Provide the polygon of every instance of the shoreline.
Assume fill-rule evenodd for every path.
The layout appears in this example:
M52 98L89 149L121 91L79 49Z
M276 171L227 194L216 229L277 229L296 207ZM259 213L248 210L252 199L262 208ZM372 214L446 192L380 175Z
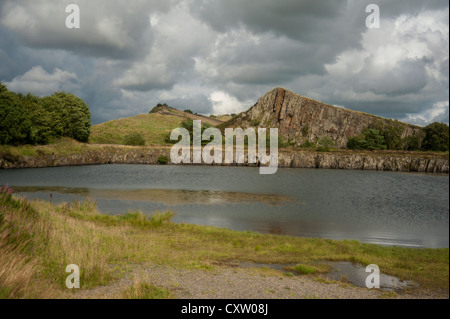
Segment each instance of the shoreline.
M54 204L37 200L31 201L4 191L0 195L0 202L5 208L2 225L8 233L9 239L0 237L0 251L6 258L0 260L0 269L7 269L5 282L0 276L0 288L6 284L5 298L129 298L130 289L134 291L150 286L164 293L162 298L244 298L249 295L255 298L342 298L346 299L355 298L448 298L448 249L417 249L398 247L387 247L348 240L344 241L259 234L254 232L233 231L216 227L173 223L169 212L158 214L149 218L139 213L111 216L100 214L92 201ZM336 281L326 279L324 275L331 270L326 263L340 261L363 265L377 264L383 273L407 281L412 280L421 286L404 288L388 292L382 289L371 290L350 284L344 277ZM79 265L84 271L81 278L81 290L69 291L64 284L66 277L65 266L73 263ZM292 264L297 266L279 270L241 266L248 263L277 265ZM297 265L306 265L313 273L299 272ZM147 298L146 294L133 297Z
M33 168L111 164L128 164L159 165L158 159L166 156L169 160L167 165L248 166L256 166L256 164L172 164L169 159L171 146L134 146L91 144L84 144L72 142L44 146L0 147L0 169ZM321 152L309 149L303 149L281 148L279 152L279 168L303 168L360 170L449 174L449 158L448 154L399 151L362 151L336 150L329 152ZM248 161L246 154L244 162Z

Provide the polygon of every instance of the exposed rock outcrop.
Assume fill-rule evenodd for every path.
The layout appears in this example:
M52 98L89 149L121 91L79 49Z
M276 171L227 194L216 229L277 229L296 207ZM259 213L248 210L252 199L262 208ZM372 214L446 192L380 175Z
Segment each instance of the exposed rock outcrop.
M381 118L376 116L329 105L304 97L281 88L276 88L260 98L256 104L248 111L240 114L232 120L221 125L224 127L232 127L239 126L243 128L252 127L278 128L280 136L286 141L290 141L297 144L301 144L307 141L312 142L324 136L328 136L333 139L338 148L342 148L346 147L348 138L360 134L365 129L377 122L399 125L402 130L401 136L402 138L420 133L421 128L408 124Z
M448 156L437 156L430 154L425 154L406 152L391 152L387 151L369 152L354 152L350 151L328 152L316 152L304 150L282 149L279 153L279 168L315 168L388 171L409 172L449 173L449 161ZM134 147L108 146L103 148L72 155L55 155L45 154L37 156L22 156L18 157L6 156L0 153L0 169L19 168L31 168L65 166L109 164L157 164L160 156L169 156L170 147ZM238 164L242 166L256 166L251 164Z

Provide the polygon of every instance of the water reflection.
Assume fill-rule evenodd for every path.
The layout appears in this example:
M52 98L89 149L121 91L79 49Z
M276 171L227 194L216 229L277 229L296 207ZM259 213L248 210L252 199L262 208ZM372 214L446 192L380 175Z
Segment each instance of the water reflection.
M334 239L355 239L363 242L411 247L447 248L449 244L449 176L384 172L333 170L296 169L280 169L275 175L259 175L258 168L234 167L118 165L63 167L35 169L0 170L0 184L8 184L27 197L49 200L49 194L53 192L53 203L90 197L96 201L100 212L110 214L122 214L130 210L139 210L150 215L157 211L173 210L176 214L173 221L229 228L235 230L250 230L265 233Z
M155 189L138 189L134 190L102 189L76 188L43 186L15 186L13 190L17 193L48 193L71 194L85 197L132 201L160 202L170 206L186 204L192 204L213 205L231 203L263 203L269 205L280 205L294 200L286 196L267 194L255 194L240 192L231 192L203 190L199 191L195 190Z

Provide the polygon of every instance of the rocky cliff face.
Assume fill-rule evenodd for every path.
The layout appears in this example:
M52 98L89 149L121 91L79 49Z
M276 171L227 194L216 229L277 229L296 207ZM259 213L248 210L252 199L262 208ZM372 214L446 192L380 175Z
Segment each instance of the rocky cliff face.
M350 151L328 152L316 152L304 150L284 149L279 151L279 168L317 168L336 169L369 170L410 172L449 173L449 157L406 152L354 152ZM10 157L0 153L0 169L29 168L87 165L112 164L158 164L159 156L165 156L169 158L170 148L166 147L157 148L139 147L119 147L110 146L97 150L90 150L81 154L65 155L51 155ZM256 166L251 164L239 164L239 166ZM238 164L222 164L226 166L235 166ZM244 162L248 161L246 157Z
M281 88L277 88L265 94L249 111L239 114L237 117L222 125L225 127L239 126L243 128L252 127L278 128L280 136L286 141L290 141L299 145L307 141L313 142L324 136L328 136L332 138L338 148L342 148L346 147L348 138L360 134L365 129L376 122L388 124L393 124L392 120L384 119L376 116L329 105L304 97ZM400 125L402 129L402 138L413 135L419 134L420 128L406 123L396 122L396 125Z

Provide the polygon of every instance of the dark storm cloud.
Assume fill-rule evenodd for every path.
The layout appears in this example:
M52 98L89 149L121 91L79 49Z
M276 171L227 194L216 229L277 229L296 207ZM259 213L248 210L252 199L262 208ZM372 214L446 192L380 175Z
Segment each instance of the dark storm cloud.
M296 0L227 0L119 1L109 0L87 1L16 0L0 1L0 80L20 91L32 90L36 94L49 94L55 89L68 89L82 97L90 106L95 123L145 112L158 103L165 102L172 106L205 114L242 111L254 104L259 97L276 86L282 86L295 92L329 103L389 117L394 117L421 124L448 116L448 35L448 2L439 0L330 0L318 1ZM79 4L81 11L81 30L65 29L65 6L69 3ZM381 12L381 29L368 30L365 25L367 4L379 4Z
M324 34L316 28L318 23L324 24L326 30L333 21L342 11L345 6L346 1L342 0L309 1L301 0L292 0L280 1L262 0L258 1L244 0L229 0L227 1L201 1L200 5L191 8L202 20L206 22L216 30L222 33L243 24L256 33L273 32L279 35L283 35L307 42L320 40L314 36Z
M150 29L149 12L167 11L173 1L130 1L126 2L101 0L93 1L82 0L70 1L17 0L2 2L1 18L2 24L15 32L28 47L62 49L90 56L118 58L135 58L143 55L149 49L152 39L152 34ZM68 15L65 11L67 5L72 3L76 4L80 7L81 29L66 29L65 20Z

